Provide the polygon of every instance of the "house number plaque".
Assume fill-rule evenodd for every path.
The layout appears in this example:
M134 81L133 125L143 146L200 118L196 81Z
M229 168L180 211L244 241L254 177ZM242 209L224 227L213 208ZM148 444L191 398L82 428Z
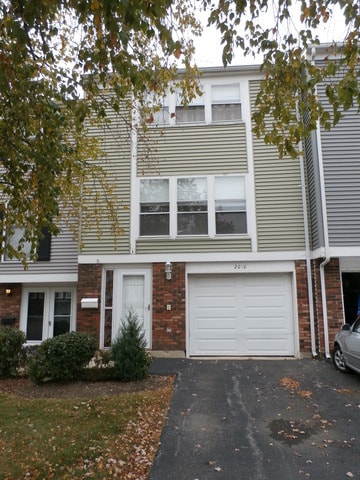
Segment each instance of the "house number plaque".
M241 271L245 271L247 269L247 265L245 264L235 264L234 266L234 270Z

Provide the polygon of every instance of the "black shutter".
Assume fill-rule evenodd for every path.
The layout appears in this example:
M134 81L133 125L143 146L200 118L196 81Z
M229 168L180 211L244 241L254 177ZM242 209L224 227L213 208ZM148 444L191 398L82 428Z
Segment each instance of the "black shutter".
M50 261L51 251L51 234L45 227L42 232L43 237L40 239L38 249L38 261Z

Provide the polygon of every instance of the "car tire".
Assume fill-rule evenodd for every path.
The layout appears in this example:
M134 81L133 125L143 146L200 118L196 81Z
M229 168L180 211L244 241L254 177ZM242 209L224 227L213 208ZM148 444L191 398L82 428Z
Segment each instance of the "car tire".
M340 346L337 343L334 347L333 354L332 356L334 365L336 369L342 373L349 373L350 371L346 365L343 356Z

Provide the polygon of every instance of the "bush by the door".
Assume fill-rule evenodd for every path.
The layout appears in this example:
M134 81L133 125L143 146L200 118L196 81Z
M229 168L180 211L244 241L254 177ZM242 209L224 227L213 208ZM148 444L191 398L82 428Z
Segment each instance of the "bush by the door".
M111 350L112 354L112 359L114 363L114 370L115 378L125 382L144 379L148 376L150 366L152 359L150 355L146 350L146 342L143 329L138 320L137 314L130 310L127 316L122 322L118 335L112 344Z
M60 381L67 381L77 379L81 372L88 364L95 354L97 347L96 339L90 335L80 332L69 332L44 341L41 344L34 355L29 362L29 376L34 382L39 383L47 380Z
M22 347L26 340L25 334L20 330L7 326L0 326L0 378L9 378L17 375L21 357L20 354Z

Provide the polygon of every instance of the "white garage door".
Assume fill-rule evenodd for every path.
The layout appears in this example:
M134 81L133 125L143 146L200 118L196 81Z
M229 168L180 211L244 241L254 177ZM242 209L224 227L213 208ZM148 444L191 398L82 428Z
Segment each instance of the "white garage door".
M286 356L294 355L294 333L291 282L290 274L281 274L207 275L190 275L189 280L190 322L190 340L189 351L190 355L234 355L253 356L257 355Z

